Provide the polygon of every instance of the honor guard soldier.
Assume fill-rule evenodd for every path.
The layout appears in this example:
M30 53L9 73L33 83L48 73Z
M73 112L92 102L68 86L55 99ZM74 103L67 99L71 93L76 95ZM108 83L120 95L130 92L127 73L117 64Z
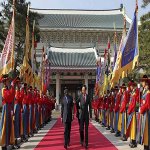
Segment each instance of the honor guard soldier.
M101 95L99 99L99 121L101 125L102 123L102 106L103 96Z
M17 143L17 139L21 137L23 134L22 121L22 117L21 113L23 112L21 112L22 106L22 99L21 92L20 79L18 76L15 81L16 85L15 97L14 102L14 123L15 139L15 146L13 147L17 148L21 148L20 147Z
M16 144L15 143L14 134L14 130L12 114L13 110L12 112L12 105L14 93L13 94L14 90L14 85L13 83L10 87L10 79L8 75L9 74L5 74L1 76L0 82L4 83L3 84L2 93L2 115L1 120L0 137L0 145L2 146L2 150L7 150L7 146L12 145Z
M107 90L106 104L105 106L106 112L106 120L107 124L106 122L107 127L106 130L110 130L110 101L111 97L110 92L111 91Z
M34 113L33 115L34 109L33 95L32 86L30 86L28 90L28 94L29 104L29 132L30 136L33 136L33 119Z
M137 130L139 131L138 138L139 141L138 142L143 145L144 145L144 150L149 150L150 143L149 142L149 125L150 127L148 120L149 119L148 112L149 104L148 106L150 99L150 81L147 76L148 75L144 75L142 79L141 80L142 85L143 89L142 93L141 94L140 107L139 111L140 111L139 129Z
M106 105L107 95L105 94L103 95L102 106L102 127L106 127Z
M128 116L127 129L126 136L127 138L130 137L130 142L129 146L132 148L137 147L136 140L137 134L136 130L137 132L137 126L136 111L136 104L139 97L136 89L137 87L137 85L133 80L128 83L130 84L128 84L131 91L130 96L128 110L127 109Z
M120 131L118 129L119 113L120 108L121 96L121 92L119 92L119 90L118 86L115 86L114 90L115 90L114 96L115 98L114 115L114 127L115 135L116 137L120 136Z
M115 103L115 99L114 88L111 89L110 103L110 123L111 131L109 132L114 133L114 111Z
M28 90L27 92L28 88L27 90L27 85L28 84L24 83L24 86L22 90L21 91L22 96L23 100L22 102L23 108L22 112L23 110L23 141L26 142L28 141Z
M99 122L98 121L99 119L98 118L98 109L99 99L99 95L98 97L99 92L98 87L95 87L95 94L94 98L92 102L92 108L94 109L95 121Z
M127 125L127 105L129 100L127 99L129 98L128 95L125 84L122 84L121 88L122 90L121 104L120 108L120 112L122 116L122 122L121 131L122 139L123 141L127 141L126 135Z
M34 89L34 113L35 117L34 115L35 119L34 122L35 120L34 125L34 133L37 133L38 127L39 126L38 121L39 116L38 109L38 91L36 87Z

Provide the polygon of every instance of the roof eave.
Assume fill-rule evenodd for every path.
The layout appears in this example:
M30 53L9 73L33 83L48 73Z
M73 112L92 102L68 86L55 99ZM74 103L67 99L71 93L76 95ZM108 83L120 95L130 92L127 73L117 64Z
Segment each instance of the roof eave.
M40 31L42 32L43 30L44 32L51 31L75 31L73 30L78 31L87 31L85 30L90 31L114 31L114 28L89 28L91 27L87 28L54 28L44 27L40 27ZM122 32L123 28L116 28L116 31L121 32Z
M66 66L68 67L50 67L51 70L96 70L96 66L94 67L70 67Z
M120 8L118 9L102 10L88 10L72 9L42 9L30 8L30 11L35 12L40 14L44 14L42 15L47 14L71 14L78 15L76 14L83 15L116 15L121 14Z

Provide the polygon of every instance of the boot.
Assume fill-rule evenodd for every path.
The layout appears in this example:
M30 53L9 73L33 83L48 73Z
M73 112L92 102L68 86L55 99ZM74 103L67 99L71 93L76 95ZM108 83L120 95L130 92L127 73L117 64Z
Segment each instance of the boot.
M110 132L113 133L115 133L114 129L112 128Z
M120 139L123 141L127 141L126 135L125 135Z
M115 135L117 137L121 136L120 132L118 130Z
M8 147L4 146L0 148L3 150L7 150L7 148Z
M109 125L106 129L106 130L110 130L110 126Z
M28 140L26 136L23 136L23 137L22 141L25 142L29 141Z
M144 150L149 150L149 147L145 145L144 146Z
M135 140L131 140L130 144L128 145L132 148L138 147L137 146L137 144Z

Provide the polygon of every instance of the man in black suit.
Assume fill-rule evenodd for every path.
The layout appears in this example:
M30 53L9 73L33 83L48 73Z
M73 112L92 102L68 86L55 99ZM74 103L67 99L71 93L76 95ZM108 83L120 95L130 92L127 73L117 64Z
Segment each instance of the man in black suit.
M87 89L85 85L83 85L82 88L82 93L77 101L78 103L79 114L80 122L80 142L83 147L84 137L84 131L85 131L85 147L87 150L88 146L88 133L89 119L89 117L91 121L92 119L92 112L91 105L91 101L87 93L86 92ZM85 130L84 130L84 126L85 126Z
M70 135L71 127L71 123L73 119L72 115L73 107L73 98L69 95L68 94L68 90L66 87L64 91L64 96L62 100L61 115L61 119L64 124L64 131L65 129L64 134L64 147L66 150L68 145L69 147L70 141Z
M79 114L79 108L78 110L79 106L79 103L77 101L79 98L81 94L81 88L78 88L77 92L76 101L76 110L77 108L76 116L78 119L79 127L80 125L80 121ZM80 126L79 128L80 131Z

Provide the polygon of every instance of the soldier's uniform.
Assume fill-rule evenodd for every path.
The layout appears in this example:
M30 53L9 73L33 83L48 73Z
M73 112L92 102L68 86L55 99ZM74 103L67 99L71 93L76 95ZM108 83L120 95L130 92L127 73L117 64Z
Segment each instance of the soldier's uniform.
M9 85L8 85L10 81L10 79L7 74L3 75L2 74L1 81L2 83L3 81L4 87L2 89L2 113L0 129L0 145L2 146L2 150L7 148L8 145L14 145L15 143L14 132L13 119L12 112L13 112L12 108L12 104L14 96L14 85L13 85L9 87Z
M29 133L32 137L33 136L33 132L34 128L33 130L34 116L34 99L33 95L32 86L30 86L28 90L28 94L29 104Z
M137 129L137 125L136 112L136 104L138 100L139 97L137 92L136 91L136 83L133 82L135 81L131 81L129 82L129 86L131 90L131 92L130 97L128 110L127 113L128 111L128 116L127 129L126 136L127 138L130 137L130 142L129 146L132 148L137 147L136 141L137 131L136 133Z
M29 119L28 114L29 110L28 109L28 98L27 85L28 84L24 83L24 88L22 88L21 93L23 99L22 104L23 105L22 108L23 115L22 113L23 121L23 140L24 142L28 141L27 137L28 139L28 126L29 128L28 121L28 117Z
M40 99L40 91L37 91L37 98L38 112L38 116L37 120L38 118L37 127L38 131L40 128L40 127L41 123L40 125L41 121L40 122L41 118L40 120L41 116L41 112Z
M106 103L107 97L108 96L104 95L102 101L102 127L105 127L106 125Z
M121 96L121 92L119 92L119 90L117 86L115 86L115 99L114 114L114 129L116 134L115 135L116 137L120 136L120 134L121 128L119 131L118 127L119 121L119 117L120 113L119 112L120 108Z
M99 122L101 125L102 121L102 100L103 100L102 96L100 96L99 101L98 110L99 108Z
M149 110L150 94L150 85L149 81L150 82L147 76L145 74L141 80L143 86L143 90L141 95L140 108L140 115L138 131L139 132L138 135L138 142L143 145L144 145L144 150L149 150L150 143L149 142L149 125L150 127L148 120L149 120L149 116L148 114Z
M43 97L42 93L39 99L39 124L41 129L43 126L43 117L42 113L43 109L42 110L43 102Z
M98 109L99 99L98 95L95 95L92 102L92 108L94 109L95 121L98 121Z
M34 90L34 104L35 118L35 132L36 134L39 126L39 118L38 105L38 92L36 88Z
M110 130L110 109L111 97L110 92L111 91L107 90L106 104L105 106L106 112L106 123L107 127L106 130Z
M16 83L15 99L14 100L14 122L15 138L16 139L15 144L16 144L15 147L17 148L21 147L17 144L17 138L20 138L23 134L22 121L22 117L21 113L23 112L21 112L22 106L22 99L21 92L20 83L20 79L18 76L15 81Z
M109 132L114 133L114 114L115 100L114 89L111 90L110 104L110 123L111 131Z
M127 93L125 84L124 84L121 86L122 90L122 94L121 101L120 112L122 116L122 121L121 130L122 140L125 141L127 140L126 136L127 124L127 106L129 99L128 101L129 96L128 98L128 93Z

